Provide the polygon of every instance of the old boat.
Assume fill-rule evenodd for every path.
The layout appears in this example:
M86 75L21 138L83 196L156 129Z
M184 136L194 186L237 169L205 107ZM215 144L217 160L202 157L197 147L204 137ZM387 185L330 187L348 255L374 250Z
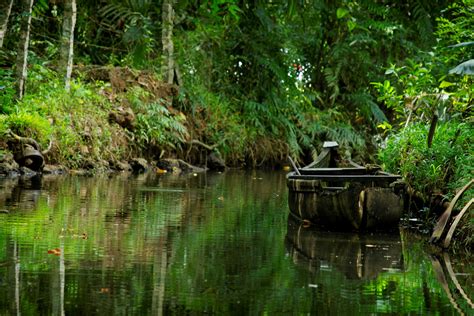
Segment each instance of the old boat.
M290 157L289 158L294 170L287 175L288 196L290 213L298 219L303 221L312 223L333 230L384 230L388 228L397 226L404 208L403 197L405 187L399 176L381 171L379 167L373 166L361 166L351 161L343 163L337 152L338 146L337 142L325 142L321 153L315 161L309 165L299 169Z

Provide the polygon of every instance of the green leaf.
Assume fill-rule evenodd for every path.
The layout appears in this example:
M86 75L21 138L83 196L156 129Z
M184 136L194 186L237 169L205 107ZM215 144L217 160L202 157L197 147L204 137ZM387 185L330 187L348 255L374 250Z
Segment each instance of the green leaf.
M454 85L456 84L446 81L443 80L439 86L439 88L444 88L449 87Z
M355 29L357 25L354 21L350 20L348 20L347 23L348 27L350 32Z
M336 14L337 14L337 18L340 19L347 15L349 12L350 11L344 8L338 8Z

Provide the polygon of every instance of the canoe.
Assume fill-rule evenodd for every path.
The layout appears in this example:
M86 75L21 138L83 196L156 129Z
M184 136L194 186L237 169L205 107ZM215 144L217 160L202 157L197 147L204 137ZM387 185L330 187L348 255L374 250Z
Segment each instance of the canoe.
M337 152L338 144L334 142L324 142L323 151L314 162L304 168L298 168L291 159L294 170L287 174L287 186L289 190L288 198L290 213L299 220L309 222L333 230L384 230L390 227L397 227L404 208L404 186L400 176L381 171L379 167L369 166L363 167L351 161L343 162Z

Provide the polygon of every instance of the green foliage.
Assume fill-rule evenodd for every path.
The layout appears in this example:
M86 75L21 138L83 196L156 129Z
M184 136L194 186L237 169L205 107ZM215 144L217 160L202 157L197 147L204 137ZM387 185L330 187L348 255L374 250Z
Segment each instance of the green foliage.
M99 83L94 85L86 84L77 79L71 83L71 90L68 94L64 89L61 77L54 71L36 63L29 71L29 79L27 84L30 92L20 101L16 103L14 108L10 114L1 116L0 132L4 132L9 129L21 136L30 137L38 141L43 148L47 147L49 142L53 141L53 147L47 158L52 161L74 168L82 167L88 158L96 161L120 159L123 154L123 141L126 137L123 131L116 126L110 125L108 121L108 115L111 105L101 94L107 87Z
M428 203L432 194L443 194L447 200L451 200L458 189L462 187L471 180L474 174L474 130L472 123L453 120L439 124L434 137L432 147L428 148L427 143L428 125L421 123L416 123L389 137L385 148L379 153L379 157L385 168L390 171L401 174L410 186L424 195ZM466 247L472 247L473 242L472 235L474 231L474 226L469 216L465 216L455 233L454 240L454 247L458 249ZM463 207L474 194L474 187L464 193L462 199L456 204L457 208Z
M451 5L446 12L444 1L429 4L425 1L380 3L371 1L255 2L243 4L234 0L220 0L210 2L180 1L174 4L176 16L173 34L175 57L183 82L179 99L173 106L145 95L131 102L137 115L137 129L122 133L134 138L141 151L149 146L161 146L179 151L189 137L215 146L233 165L247 159L253 166L259 161L282 161L289 152L295 156L317 149L322 140L337 140L350 154L366 156L367 134L374 131L377 124L388 127L387 119L395 118L402 123L410 112L407 103L417 107L413 121L425 121L437 112L453 116L459 113L465 116L472 96L472 82L466 79L452 80L439 67L445 61L441 58L430 60L430 54L412 58L400 66L399 61L418 52L418 47L431 47L434 43L433 35L452 34L471 12L461 5ZM161 6L150 0L102 1L80 0L76 32L75 61L90 63L131 65L138 68L158 69L160 57ZM72 97L61 91L62 81L53 70L59 37L62 6L42 0L35 5L32 41L30 81L27 86L29 93L21 105L47 118L60 128L64 144L71 145L79 128L96 130L86 118L89 114L100 119L100 126L106 126L105 117L112 104L96 92L109 90L99 84L87 85L76 77ZM101 146L111 142L102 138L111 131L107 128L92 137L93 143L100 140ZM4 105L4 112L10 111L14 105L10 93L6 93ZM91 146L89 136L81 137L74 148ZM390 77L385 83L381 74L388 64L393 64ZM77 149L75 153L60 155L79 162L82 157ZM449 93L449 104L439 103L439 95ZM468 42L467 33L456 37L456 41ZM438 33L432 33L436 17L440 26ZM469 46L458 48L459 54L469 52ZM77 108L78 112L74 118L65 114ZM370 87L369 82L384 82ZM378 101L373 97L379 91ZM8 51L14 50L9 42Z
M1 115L0 118L0 134L4 134L9 130L17 134L35 139L46 147L47 143L51 136L52 130L49 121L45 118L36 114L27 111L21 110L13 114L7 115Z
M6 69L0 68L0 78L2 78L0 81L0 114L7 114L11 113L14 109L15 101L15 95L14 80L13 76L12 71Z
M428 125L421 123L417 123L388 138L386 148L378 155L387 170L401 174L414 189L428 196L434 193L445 193L452 196L456 189L468 182L474 173L474 158L472 154L474 150L474 130L471 124L454 121L440 123L434 137L432 147L428 148L427 143Z
M158 146L162 148L178 149L188 138L188 132L185 126L186 118L182 112L176 113L172 113L167 107L167 102L163 100L151 101L147 101L149 95L142 89L137 88L131 90L128 96L133 110L137 117L137 124L133 132L140 148L145 149L151 146Z
M136 67L143 67L148 65L148 57L156 45L157 29L152 18L155 13L155 8L151 0L140 1L136 0L128 1L115 1L102 7L98 12L102 18L100 27L112 30L118 26L122 37L122 42L129 53L124 59L124 63L130 63Z

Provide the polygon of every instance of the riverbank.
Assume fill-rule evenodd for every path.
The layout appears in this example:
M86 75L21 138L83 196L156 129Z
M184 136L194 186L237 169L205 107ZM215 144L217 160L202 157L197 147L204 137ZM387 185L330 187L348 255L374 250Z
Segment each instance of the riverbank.
M434 205L433 201L448 202L456 191L472 174L473 167L472 128L470 124L455 120L439 125L430 149L425 144L427 129L425 124L415 124L399 133L395 132L379 155L378 160L374 158L376 151L367 131L357 130L346 123L347 117L340 113L321 110L312 106L300 108L298 117L290 113L295 120L286 132L274 127L280 123L269 121L257 128L252 121L222 100L204 99L201 107L194 99L189 107L191 95L182 92L177 85L163 83L153 73L122 67L77 67L69 94L63 89L60 76L52 69L35 64L30 71L29 92L21 101L3 107L5 114L0 115L0 173L5 176L30 176L36 172L17 164L13 158L23 151L26 139L43 158L45 166L40 168L43 173L69 173L83 175L112 171L153 172L214 169L222 170L227 167L254 168L267 167L282 168L289 154L303 161L319 150L316 145L329 136L341 144L341 152L361 162L380 162L390 171L402 175L413 192L420 192L421 200L410 215L423 221L431 228L442 209ZM459 247L472 247L472 224L463 221L454 241L464 240ZM301 134L301 140L295 144L285 135L294 130ZM472 189L464 197L472 196ZM466 204L465 198L460 204Z

